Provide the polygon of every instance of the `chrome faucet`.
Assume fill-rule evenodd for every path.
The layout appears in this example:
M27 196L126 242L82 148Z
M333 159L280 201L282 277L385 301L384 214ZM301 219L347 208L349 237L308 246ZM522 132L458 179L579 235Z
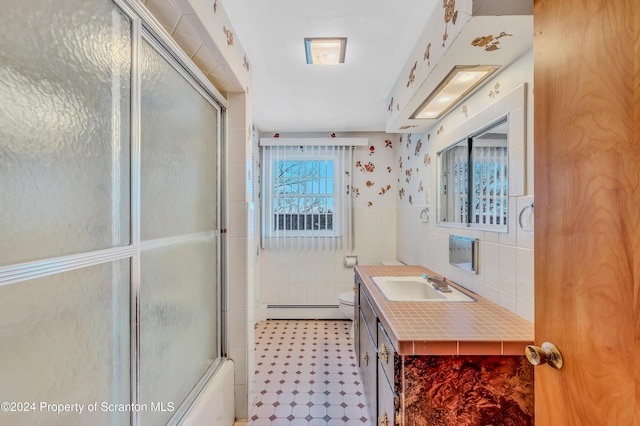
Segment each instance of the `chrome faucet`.
M435 289L441 292L449 292L453 291L449 288L448 282L447 284L446 278L440 278L432 276L428 276L427 274L422 274L422 278L428 280L426 281L430 282L434 289Z

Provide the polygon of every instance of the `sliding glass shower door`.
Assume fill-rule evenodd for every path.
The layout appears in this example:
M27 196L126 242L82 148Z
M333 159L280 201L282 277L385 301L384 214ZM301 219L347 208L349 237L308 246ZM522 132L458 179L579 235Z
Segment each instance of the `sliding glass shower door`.
M13 2L0 13L0 25L3 41L0 50L0 403L0 424L15 425L45 424L50 425L86 424L128 424L130 413L100 410L89 413L87 407L95 402L130 403L130 286L132 250L130 215L131 92L133 20L111 1L42 2ZM74 404L62 409L59 404Z
M220 302L219 169L225 102L197 70L175 50L175 44L143 18L147 13L138 2L118 0L34 0L9 4L0 15L0 32L4 37L0 50L0 403L0 424L23 425L128 425L158 425L177 421L197 395L198 386L221 359Z
M141 270L140 298L141 302L141 403L150 404L155 401L183 401L194 385L219 355L217 316L218 296L216 292L217 268L217 158L218 108L202 94L188 76L154 43L145 39L142 44L141 59L142 78L141 83ZM171 412L142 412L143 424L162 424L171 417Z

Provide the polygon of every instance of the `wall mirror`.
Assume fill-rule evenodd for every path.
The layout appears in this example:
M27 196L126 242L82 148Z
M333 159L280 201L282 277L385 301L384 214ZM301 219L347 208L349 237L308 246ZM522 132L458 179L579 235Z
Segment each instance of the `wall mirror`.
M437 221L439 225L480 229L501 232L508 232L509 176L509 143L508 138L509 122L507 114L477 131L464 137L453 144L438 152L438 212Z

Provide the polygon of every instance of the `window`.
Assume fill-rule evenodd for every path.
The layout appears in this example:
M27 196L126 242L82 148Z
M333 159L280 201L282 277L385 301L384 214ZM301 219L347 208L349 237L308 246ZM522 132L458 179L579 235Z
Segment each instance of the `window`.
M262 248L306 248L351 249L351 199L350 195L351 183L352 145L332 145L325 141L312 146L314 140L294 139L290 140L284 139L261 139L262 161Z
M508 211L508 159L507 118L503 119L447 148L439 153L440 170L439 223L501 231L507 231Z
M273 181L268 183L272 188L272 226L275 231L325 232L334 235L338 227L334 227L334 220L336 208L335 168L336 164L335 157L319 154L318 158L311 159L294 155L290 159L273 159Z

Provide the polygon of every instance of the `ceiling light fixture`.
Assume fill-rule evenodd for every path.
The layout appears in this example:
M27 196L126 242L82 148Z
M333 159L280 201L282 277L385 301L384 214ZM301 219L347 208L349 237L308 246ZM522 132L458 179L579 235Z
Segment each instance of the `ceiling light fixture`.
M322 65L332 65L342 63L344 63L347 38L304 38L305 46L307 64Z
M499 66L454 66L453 68L445 78L432 92L414 113L409 117L412 119L435 119L439 118L452 108L477 87L499 68Z

